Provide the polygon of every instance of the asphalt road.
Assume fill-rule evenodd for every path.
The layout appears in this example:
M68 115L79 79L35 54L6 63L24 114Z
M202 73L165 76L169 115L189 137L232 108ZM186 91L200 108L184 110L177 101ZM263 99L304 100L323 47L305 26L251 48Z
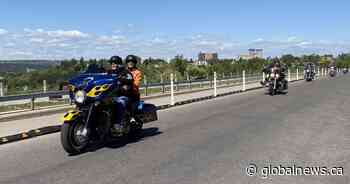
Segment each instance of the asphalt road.
M350 183L349 175L350 169L349 161L350 155L350 87L350 76L343 76L333 79L328 79L306 83L298 83L291 86L287 95L280 95L272 97L265 95L263 90L258 90L238 95L229 96L161 111L159 115L160 120L145 127L141 139L91 150L91 152L76 156L68 156L61 147L59 140L59 134L54 134L11 144L0 146L0 183L47 184L65 183L70 184L78 183L85 184L109 184L126 183L135 184L142 183L149 184L153 183L166 184L197 184L275 183L279 184L304 183L310 184L323 183L346 184ZM297 176L283 176L267 175L268 166L275 167L280 165L287 168L295 165L304 169L308 167L337 167L333 173L344 176L313 176L301 175L300 170ZM254 164L258 167L256 176L247 176L246 169L250 164Z

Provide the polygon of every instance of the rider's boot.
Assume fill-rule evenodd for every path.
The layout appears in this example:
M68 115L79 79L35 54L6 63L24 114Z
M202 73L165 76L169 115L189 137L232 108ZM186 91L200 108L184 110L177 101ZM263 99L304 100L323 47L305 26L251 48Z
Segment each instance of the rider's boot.
M123 131L124 127L121 123L116 123L114 124L113 125L113 126L111 130L112 135L118 137L122 136L123 135Z

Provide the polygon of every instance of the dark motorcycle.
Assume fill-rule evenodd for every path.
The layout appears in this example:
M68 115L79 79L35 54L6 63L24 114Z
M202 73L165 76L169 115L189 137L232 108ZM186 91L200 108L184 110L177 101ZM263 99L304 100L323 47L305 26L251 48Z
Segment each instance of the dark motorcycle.
M65 151L70 154L78 154L83 152L87 149L91 142L98 141L104 142L113 141L126 137L133 136L142 130L143 124L149 122L157 120L157 110L155 106L151 104L145 104L141 101L134 102L128 110L126 114L123 118L124 127L122 135L115 136L112 132L112 123L118 114L115 114L114 107L113 96L111 96L111 91L119 86L119 82L114 75L101 72L90 68L88 71L70 80L69 83L70 98L77 108L66 113L63 118L63 124L61 128L61 142Z
M268 93L272 96L277 94L278 93L285 91L287 88L287 82L284 83L281 79L281 73L279 68L274 68L276 67L272 68L270 74L269 74L267 83L268 89Z
M336 68L333 66L331 67L330 68L329 74L331 77L335 77L337 74Z
M348 73L348 69L346 68L344 69L343 70L343 74L347 74Z
M310 81L314 80L314 72L310 69L306 69L305 72L305 76L304 77L305 81Z

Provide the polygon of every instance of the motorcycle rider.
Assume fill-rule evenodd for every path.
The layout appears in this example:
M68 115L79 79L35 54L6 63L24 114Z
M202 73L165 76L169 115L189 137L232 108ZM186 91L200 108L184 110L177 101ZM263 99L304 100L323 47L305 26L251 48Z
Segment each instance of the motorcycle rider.
M281 61L277 58L273 59L272 63L264 67L264 69L262 71L268 76L263 80L265 81L261 81L261 83L264 87L265 86L269 79L269 75L271 74L271 70L272 68L276 68L279 72L280 76L279 80L283 82L282 83L284 87L284 89L288 89L288 82L285 78L285 75L286 67L279 62Z
M117 80L119 84L117 88L112 92L113 96L113 101L115 104L115 108L114 113L116 113L116 115L114 115L115 121L112 129L112 133L114 134L121 135L123 131L124 125L123 120L125 113L129 106L130 100L130 98L132 94L132 90L133 78L131 73L127 70L123 64L122 58L118 56L112 56L110 59L111 69L108 74L116 75Z
M308 69L311 73L311 76L313 80L314 78L315 72L315 68L313 63L309 62L310 63L306 63L304 67L304 69L305 73L304 78L306 78L306 72Z
M335 61L332 61L328 66L328 67L330 70L333 66L333 68L336 72L336 70L337 69Z
M133 100L138 101L140 100L140 94L139 89L142 77L142 73L137 67L138 57L134 55L128 55L125 60L128 69L131 74L132 74L133 78L133 91L132 97L133 95Z

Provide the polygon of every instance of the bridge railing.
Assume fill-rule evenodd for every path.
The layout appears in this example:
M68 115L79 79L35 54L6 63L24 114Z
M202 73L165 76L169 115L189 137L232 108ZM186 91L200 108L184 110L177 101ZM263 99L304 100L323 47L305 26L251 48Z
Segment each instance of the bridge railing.
M242 73L237 75L223 76L216 78L213 76L208 79L193 80L173 81L173 86L171 81L167 81L160 83L143 84L140 88L140 93L143 98L152 98L162 96L171 96L172 89L174 94L190 93L198 91L214 89L214 87L218 88L222 88L236 86L242 86L242 89L245 90L245 85L257 83L264 79L265 75L261 73L246 73L244 70ZM68 95L68 91L48 91L46 92L36 92L28 94L4 96L0 97L0 113L12 111L20 111L41 109L71 104ZM289 71L287 74L288 80L303 79L304 74L302 68L294 72ZM326 76L326 70L321 70L317 71L318 76Z

